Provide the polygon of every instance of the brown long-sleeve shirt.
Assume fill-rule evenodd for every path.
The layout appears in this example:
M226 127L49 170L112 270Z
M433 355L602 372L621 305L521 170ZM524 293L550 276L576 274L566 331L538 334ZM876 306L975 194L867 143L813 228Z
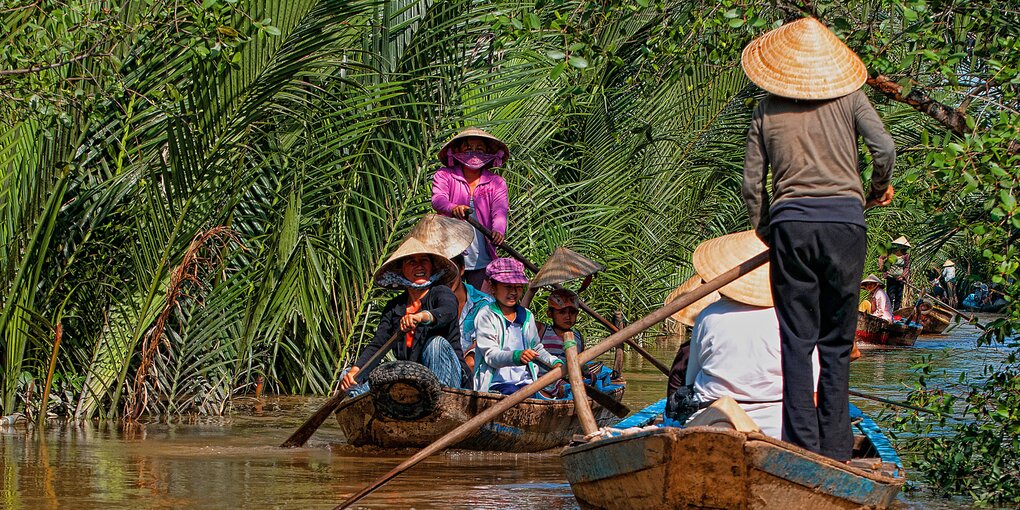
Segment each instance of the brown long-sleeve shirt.
M858 199L863 207L866 199L881 197L888 187L895 160L895 144L864 92L859 90L839 98L821 101L796 100L770 95L760 102L753 115L747 141L742 192L752 225L760 237L767 239L770 207L783 200L844 197ZM862 137L872 155L874 164L869 195L865 197L858 167L858 136ZM772 200L770 204L766 179L770 165L772 170Z

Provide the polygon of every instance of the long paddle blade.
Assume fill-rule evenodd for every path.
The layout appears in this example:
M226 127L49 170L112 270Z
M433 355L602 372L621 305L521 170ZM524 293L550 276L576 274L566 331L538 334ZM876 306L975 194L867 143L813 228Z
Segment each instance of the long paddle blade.
M345 391L339 390L328 400L291 435L280 447L291 448L303 446L314 433L342 403L347 396ZM363 382L378 360L388 352L402 332L398 329L369 359L354 378L358 383Z
M332 415L334 411L347 397L346 393L342 391L338 391L329 399L310 417L284 442L280 446L284 448L293 448L303 446L324 422Z
M507 396L488 409L482 412L406 460L335 508L340 509L348 508L389 481L433 454L446 448L465 438L506 411L548 385L565 376L566 372L564 367L559 366L513 394ZM584 363L601 355L639 333L670 316L674 313L768 262L768 252L766 251L725 272L717 277L615 333L581 353L578 358L578 363Z

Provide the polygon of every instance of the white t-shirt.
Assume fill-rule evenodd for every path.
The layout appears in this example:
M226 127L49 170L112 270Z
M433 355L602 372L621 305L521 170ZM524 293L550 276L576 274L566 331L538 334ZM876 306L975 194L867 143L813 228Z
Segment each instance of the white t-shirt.
M749 306L723 297L704 309L696 320L692 335L686 383L693 386L698 399L705 403L727 395L741 403L741 407L756 423L766 435L781 439L783 384L779 324L774 308ZM814 380L817 388L819 369L816 353L813 365Z

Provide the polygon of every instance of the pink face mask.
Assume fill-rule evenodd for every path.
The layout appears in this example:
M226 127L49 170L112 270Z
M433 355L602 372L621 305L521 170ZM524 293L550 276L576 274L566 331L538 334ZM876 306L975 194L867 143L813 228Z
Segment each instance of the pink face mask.
M471 151L460 153L456 153L451 156L465 167L472 170L477 170L496 159L497 155L481 152Z

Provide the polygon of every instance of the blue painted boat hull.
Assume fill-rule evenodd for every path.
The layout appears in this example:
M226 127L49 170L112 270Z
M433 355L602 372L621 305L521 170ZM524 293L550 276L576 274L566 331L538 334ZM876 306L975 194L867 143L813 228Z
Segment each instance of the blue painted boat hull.
M754 509L779 508L783 510L885 508L893 502L904 481L902 468L883 435L872 444L871 435L880 432L868 419L869 430L859 429L858 454L869 456L869 460L858 460L854 464L868 469L852 467L757 433L746 434L717 427L648 427L564 450L561 456L566 476L582 509L640 509L697 508Z

